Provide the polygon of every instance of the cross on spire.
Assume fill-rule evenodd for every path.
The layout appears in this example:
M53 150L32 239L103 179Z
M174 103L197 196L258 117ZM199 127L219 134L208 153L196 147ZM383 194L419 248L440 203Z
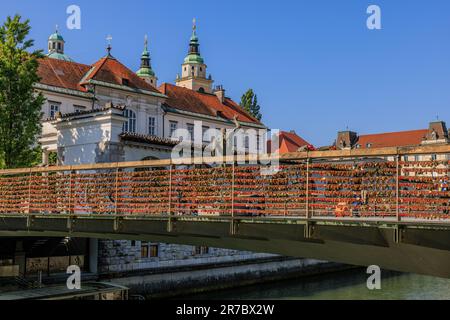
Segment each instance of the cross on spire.
M144 38L144 43L145 49L148 49L148 35L146 34Z
M196 24L196 18L193 18L193 31L196 31L196 27L197 29Z
M110 55L112 48L112 43L113 37L110 35L108 35L106 39L108 42L108 48L107 46L108 55Z

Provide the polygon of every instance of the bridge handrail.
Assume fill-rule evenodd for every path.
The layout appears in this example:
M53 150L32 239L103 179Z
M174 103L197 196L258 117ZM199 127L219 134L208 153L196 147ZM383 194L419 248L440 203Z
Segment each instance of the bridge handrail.
M124 169L129 168L164 167L168 167L172 165L187 165L209 163L221 163L232 164L238 162L248 163L252 162L257 163L258 161L267 163L273 160L285 161L325 159L379 157L385 157L415 155L438 154L450 154L450 144L442 144L440 145L431 145L404 147L391 147L385 148L363 149L335 150L297 152L284 154L248 155L214 157L192 158L188 158L173 160L169 159L161 160L151 160L141 161L88 164L64 166L37 167L0 170L0 175L7 175L39 173L56 172L64 172L90 170Z

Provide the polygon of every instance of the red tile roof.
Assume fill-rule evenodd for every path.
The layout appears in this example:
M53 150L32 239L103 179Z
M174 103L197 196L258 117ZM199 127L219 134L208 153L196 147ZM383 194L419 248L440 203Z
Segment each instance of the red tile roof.
M45 57L40 60L38 71L38 74L41 79L39 83L46 85L62 88L86 92L86 89L79 84L84 75L90 70L90 66L73 62L54 59Z
M359 148L368 148L369 143L371 145L370 148L397 147L411 146L416 145L420 145L423 141L428 132L427 128L422 130L417 130L398 132L376 134L364 135L359 136L356 144L361 146Z
M38 74L41 79L40 83L46 85L85 92L87 91L85 87L89 80L95 80L117 85L124 85L123 79L127 80L126 86L132 88L150 91L156 93L160 92L144 81L133 72L117 60L111 57L102 58L91 66L82 64L45 57L41 59L38 70Z
M232 100L228 98L222 103L216 95L212 94L202 93L189 89L166 83L164 83L159 88L160 92L169 97L168 98L165 104L174 109L201 114L214 117L220 116L221 117L228 120L233 120L236 115L238 121L252 123L262 125L260 121L251 116L236 103Z
M279 142L280 146L279 150L280 154L282 154L296 152L301 148L307 146L314 148L311 144L299 136L294 132L289 132L281 131L279 134ZM268 151L271 152L275 152L278 150L271 150L271 141L268 141Z
M111 57L104 57L92 65L92 68L83 80L83 83L86 83L90 80L95 80L117 85L121 85L125 85L132 88L145 90L157 93L159 93L159 91L146 82L125 66L116 59ZM124 84L124 80L128 82Z

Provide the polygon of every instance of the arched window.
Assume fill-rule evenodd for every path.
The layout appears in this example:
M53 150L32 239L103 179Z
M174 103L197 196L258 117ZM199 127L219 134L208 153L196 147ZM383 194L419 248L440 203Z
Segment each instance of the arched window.
M135 133L136 131L136 114L134 111L127 109L126 109L123 114L127 119L128 117L128 121L123 124L123 132L128 132Z

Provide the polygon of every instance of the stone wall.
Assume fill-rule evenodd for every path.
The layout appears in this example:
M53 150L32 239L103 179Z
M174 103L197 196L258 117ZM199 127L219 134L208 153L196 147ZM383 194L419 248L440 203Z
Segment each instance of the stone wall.
M237 262L276 257L275 255L246 252L224 249L208 248L208 252L196 252L196 247L184 245L166 244L153 244L158 246L158 257L141 258L141 241L133 241L99 240L98 262L99 272L101 274L130 272L135 271L165 269L173 267L198 266L199 265L227 263L232 262Z
M233 265L206 268L195 268L173 272L133 275L103 280L128 287L131 295L141 295L148 299L182 296L211 291L229 289L237 287L301 277L340 271L349 269L354 267L333 263L329 263L310 259L291 259L279 257L272 260L274 261L264 261L244 263Z

